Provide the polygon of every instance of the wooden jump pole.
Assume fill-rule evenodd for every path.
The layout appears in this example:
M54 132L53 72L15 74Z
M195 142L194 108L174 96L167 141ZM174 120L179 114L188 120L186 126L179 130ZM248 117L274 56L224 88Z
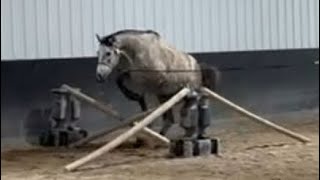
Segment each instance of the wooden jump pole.
M301 142L306 143L311 141L310 139L300 134L294 132L278 125L253 113L248 111L241 107L228 100L223 97L212 91L207 88L203 87L202 90L202 92L208 95L213 99L215 99L227 105L239 113L246 116L255 121L272 128L281 133L292 138Z
M71 164L66 165L65 168L68 171L72 171L89 162L99 157L105 153L110 151L118 146L129 138L134 135L164 113L181 100L189 93L190 93L190 89L188 88L184 88L181 90L175 95L167 101L161 105L155 110L141 121L129 130L120 135L105 145L84 157L71 163Z
M148 135L153 135L151 136L155 137L162 142L167 145L171 144L170 143L170 140L164 136L163 136L160 134L156 132L151 130L151 129L144 127L142 132ZM139 122L134 122L134 125L137 125L138 123Z
M96 108L113 117L114 118L122 121L123 120L117 111L113 110L113 109L110 105L106 105L101 103L93 98L88 96L85 94L79 91L78 91L71 87L65 84L64 83L61 87L65 89L70 93L76 97L90 104Z
M86 102L100 110L105 113L112 116L112 117L117 119L121 121L123 121L124 117L123 119L116 110L113 110L111 106L108 106L103 104L91 97L65 84L64 83L61 87L65 89L70 93L76 97ZM102 136L115 131L117 130L133 124L133 122L134 122L141 119L153 110L150 110L136 115L126 120L125 119L123 124L119 126L106 131L98 132L98 133L78 141L68 146L71 147L77 147ZM168 144L169 140L165 137L154 131L146 127L144 129L143 127L143 132L158 139L160 141L166 144Z

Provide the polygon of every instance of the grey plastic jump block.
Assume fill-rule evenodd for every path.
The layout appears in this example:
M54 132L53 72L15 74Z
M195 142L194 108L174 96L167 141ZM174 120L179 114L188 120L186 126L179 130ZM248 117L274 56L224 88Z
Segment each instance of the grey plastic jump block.
M179 140L172 140L170 143L169 151L171 156L176 157L183 157L188 158L186 157L203 156L207 156L213 154L218 154L219 152L219 140L217 139L203 139L189 140L185 140L181 139Z

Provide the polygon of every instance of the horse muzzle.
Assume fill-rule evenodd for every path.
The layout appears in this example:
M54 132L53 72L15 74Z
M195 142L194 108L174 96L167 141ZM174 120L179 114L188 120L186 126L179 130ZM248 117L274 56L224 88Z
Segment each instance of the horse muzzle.
M98 65L96 73L96 78L97 82L101 83L104 82L111 72L112 71L111 68L107 67L109 66L102 65Z

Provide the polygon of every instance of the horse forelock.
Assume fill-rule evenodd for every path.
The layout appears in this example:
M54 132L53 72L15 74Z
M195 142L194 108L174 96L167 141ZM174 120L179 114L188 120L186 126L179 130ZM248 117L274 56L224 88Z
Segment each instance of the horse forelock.
M108 46L112 46L115 41L115 37L112 35L107 35L109 36L105 36L101 38L100 44Z
M137 35L152 34L159 38L160 38L160 34L158 32L151 30L144 30L128 29L124 29L126 30L121 30L106 36L102 37L100 43L107 46L112 46L116 40L117 35L118 36L125 35Z

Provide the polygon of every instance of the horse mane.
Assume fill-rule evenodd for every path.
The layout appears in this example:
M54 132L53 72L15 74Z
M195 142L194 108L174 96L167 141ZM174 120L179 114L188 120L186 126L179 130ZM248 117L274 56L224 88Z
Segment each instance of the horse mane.
M121 30L106 36L102 37L101 40L101 44L107 45L108 46L112 46L116 39L116 36L123 35L139 35L148 34L152 34L159 38L160 38L160 34L158 32L151 30L144 30L128 29L124 29L126 30Z

